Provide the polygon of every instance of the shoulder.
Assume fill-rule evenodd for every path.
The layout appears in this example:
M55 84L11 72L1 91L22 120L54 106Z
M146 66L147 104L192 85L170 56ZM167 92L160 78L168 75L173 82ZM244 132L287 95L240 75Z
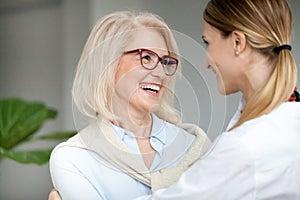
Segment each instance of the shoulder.
M53 168L53 166L65 167L69 168L70 167L72 168L85 163L89 162L91 156L96 156L93 152L80 148L72 146L61 146L58 148L56 148L52 151L49 162L51 168Z
M91 151L88 150L83 143L81 136L83 134L87 134L93 130L94 130L93 126L92 124L79 131L77 134L70 138L66 141L58 144L53 150L50 157L50 164L53 163L78 163L82 162L87 159L93 154L96 154Z
M226 133L227 134L236 134L242 137L246 137L255 136L261 136L265 135L269 137L271 133L274 137L275 134L281 134L290 130L289 132L293 132L300 128L300 103L290 102L286 102L281 105L269 113L248 121L233 130Z
M300 104L285 103L280 106L268 114L259 117L248 121L236 128L230 131L222 133L222 144L235 145L235 148L241 149L242 148L246 150L254 156L254 157L259 158L266 155L278 155L278 149L281 149L281 153L290 151L290 149L296 149L300 150L300 137L299 133L300 127Z
M53 154L58 151L65 147L64 149L68 149L67 147L79 148L77 149L80 150L80 148L86 149L86 145L84 143L82 139L82 137L88 137L90 140L89 135L93 135L93 133L98 131L99 130L97 124L95 123L91 123L86 127L81 130L75 135L68 139L68 140L58 144L53 150L52 153Z
M104 170L115 169L115 168L96 153L92 151L86 149L70 146L63 146L52 152L49 162L49 165L51 174L56 173L65 173L66 171L69 173L90 175L88 176L93 177L93 172L95 176L97 172L99 173Z

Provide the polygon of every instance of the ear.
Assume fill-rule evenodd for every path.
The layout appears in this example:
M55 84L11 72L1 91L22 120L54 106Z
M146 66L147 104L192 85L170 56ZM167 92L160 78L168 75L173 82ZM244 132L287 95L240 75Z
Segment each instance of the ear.
M243 52L246 48L246 43L247 41L246 36L243 32L239 31L236 31L236 30L232 32L233 48L235 55L238 55Z

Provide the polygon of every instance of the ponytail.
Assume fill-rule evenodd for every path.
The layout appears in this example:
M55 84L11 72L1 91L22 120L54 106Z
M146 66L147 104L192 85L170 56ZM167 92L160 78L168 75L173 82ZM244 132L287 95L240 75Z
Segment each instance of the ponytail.
M234 129L242 124L247 121L261 116L270 112L284 102L289 100L293 93L299 101L299 93L294 91L297 79L297 69L296 64L292 56L289 48L285 45L281 45L281 46L274 48L274 52L278 54L277 62L273 72L270 77L266 85L255 93L248 101L245 107L239 120L230 130ZM286 46L283 48L281 47Z

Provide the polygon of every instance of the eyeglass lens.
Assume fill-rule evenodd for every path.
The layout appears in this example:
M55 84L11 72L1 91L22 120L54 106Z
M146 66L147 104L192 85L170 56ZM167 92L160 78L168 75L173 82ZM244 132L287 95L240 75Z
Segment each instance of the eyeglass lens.
M154 52L150 50L146 50L144 49L140 51L141 59L141 63L143 66L144 67L148 69L153 69L157 66L160 61L162 65L165 73L170 76L174 74L176 72L178 63L177 59L174 58L169 56L164 56L161 58Z

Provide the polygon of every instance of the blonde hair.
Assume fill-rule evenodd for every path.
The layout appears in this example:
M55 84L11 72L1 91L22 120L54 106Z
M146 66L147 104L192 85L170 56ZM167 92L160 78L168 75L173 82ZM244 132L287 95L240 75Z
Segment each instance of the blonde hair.
M278 53L274 52L275 48L285 44L290 44L292 32L292 15L288 3L284 0L211 0L207 5L203 17L206 22L220 30L223 36L227 37L232 31L237 30L243 32L246 36L248 45L264 54L271 61L276 61L274 69L265 86L259 89L248 101L245 106L242 114L239 120L231 129L232 130L247 121L253 119L270 112L282 103L288 100L292 93L296 85L297 77L297 69L296 64L289 50L283 50Z
M165 41L170 55L177 58L179 54L175 40L170 30L166 24L159 16L145 12L141 13L129 11L119 11L108 15L99 20L92 30L84 48L78 65L77 70L73 84L72 94L74 102L80 112L84 115L91 118L102 118L111 121L118 116L114 116L112 109L112 98L115 88L115 76L118 66L119 60L123 53L125 47L128 43L133 34L133 30L148 28L152 28L156 31L161 34ZM169 84L162 97L160 108L155 113L157 116L171 123L176 124L180 123L180 116L176 109L172 107L174 95L175 76L172 76Z

